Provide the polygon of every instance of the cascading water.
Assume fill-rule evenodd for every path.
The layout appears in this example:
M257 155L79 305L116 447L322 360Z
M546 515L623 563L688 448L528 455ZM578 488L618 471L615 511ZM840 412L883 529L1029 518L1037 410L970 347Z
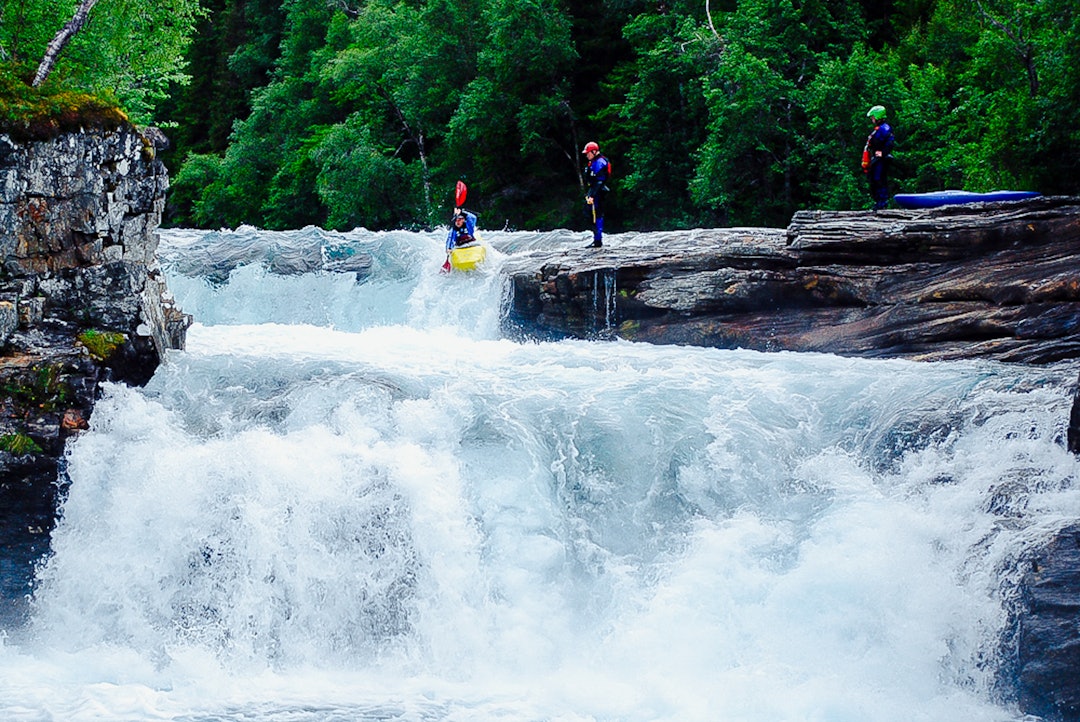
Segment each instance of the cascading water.
M593 299L593 317L597 319L603 319L603 326L599 328L592 328L593 333L599 336L605 335L612 330L615 323L616 299L616 278L613 271L595 271L594 276Z
M503 257L543 245L581 245L571 234L491 233L488 272L440 276L440 234L299 231L275 234L245 228L235 232L165 232L160 253L179 306L196 317L185 352L175 353L143 390L109 385L87 432L69 447L70 492L35 585L31 619L0 643L0 719L321 722L340 720L687 720L970 721L1023 719L997 685L1015 557L1026 543L1080 515L1076 461L1061 444L1076 365L1033 368L973 362L927 364L601 342L515 343L498 337Z

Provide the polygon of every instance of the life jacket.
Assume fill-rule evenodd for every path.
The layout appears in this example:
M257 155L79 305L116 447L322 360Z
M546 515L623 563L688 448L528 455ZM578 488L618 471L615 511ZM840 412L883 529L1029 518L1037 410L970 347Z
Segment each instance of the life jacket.
M880 126L875 126L868 136L863 152L861 165L864 173L868 173L871 165L874 159L871 150L876 135ZM885 161L892 161L891 149L893 144L891 127L883 122L882 125L886 125L887 134L884 146L879 148L882 152L881 160Z
M607 182L610 182L612 180L614 171L612 161L611 163L610 159L603 155L600 156L606 161L607 167Z
M470 244L476 241L474 236L468 233L464 227L460 229L455 229L454 246L458 247Z
M607 187L607 183L611 181L613 174L613 165L610 160L604 155L600 154L592 161L588 164L586 170L591 179L597 179L599 175L592 170L593 164L597 160L604 159L606 166L606 177L600 187L605 191L609 190Z

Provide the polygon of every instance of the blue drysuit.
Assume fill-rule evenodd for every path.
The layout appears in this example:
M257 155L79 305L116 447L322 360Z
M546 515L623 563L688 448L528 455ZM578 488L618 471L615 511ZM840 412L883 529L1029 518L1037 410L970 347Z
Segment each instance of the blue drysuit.
M446 242L446 250L448 253L456 246L462 246L476 241L475 234L477 219L476 215L467 211L462 211L465 217L465 222L461 228L457 227L454 221L452 221Z
M870 135L867 141L867 149L870 155L870 165L867 173L870 193L875 203L874 208L878 210L885 208L889 197L888 182L888 172L892 159L891 153L895 139L890 125L886 122L882 121Z
M608 160L602 155L598 155L587 164L585 171L588 186L587 191L587 197L592 199L592 208L595 220L595 226L593 236L595 241L601 241L603 230L604 199L609 189L607 183L610 173L610 166Z

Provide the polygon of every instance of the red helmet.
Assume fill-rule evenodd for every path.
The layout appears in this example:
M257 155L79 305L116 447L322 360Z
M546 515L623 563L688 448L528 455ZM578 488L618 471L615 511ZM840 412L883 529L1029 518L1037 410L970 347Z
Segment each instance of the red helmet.
M595 142L588 142L584 147L582 153L586 154L590 152L599 152L599 145Z

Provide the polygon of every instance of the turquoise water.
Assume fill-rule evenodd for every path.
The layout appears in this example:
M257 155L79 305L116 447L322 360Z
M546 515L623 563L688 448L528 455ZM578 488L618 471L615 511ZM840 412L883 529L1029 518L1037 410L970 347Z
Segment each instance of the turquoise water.
M599 342L517 343L500 338L501 262L537 247L581 244L573 234L494 234L488 272L441 276L442 234L281 232L165 232L160 256L179 306L196 317L185 352L175 352L144 389L108 386L86 433L70 446L71 491L52 541L54 554L38 572L31 622L7 632L0 650L0 718L7 720L145 720L305 722L344 720L828 720L1022 720L997 679L1013 592L1012 563L1025 546L1080 514L1076 461L1062 445L1076 365L1032 368L973 362L931 364Z

